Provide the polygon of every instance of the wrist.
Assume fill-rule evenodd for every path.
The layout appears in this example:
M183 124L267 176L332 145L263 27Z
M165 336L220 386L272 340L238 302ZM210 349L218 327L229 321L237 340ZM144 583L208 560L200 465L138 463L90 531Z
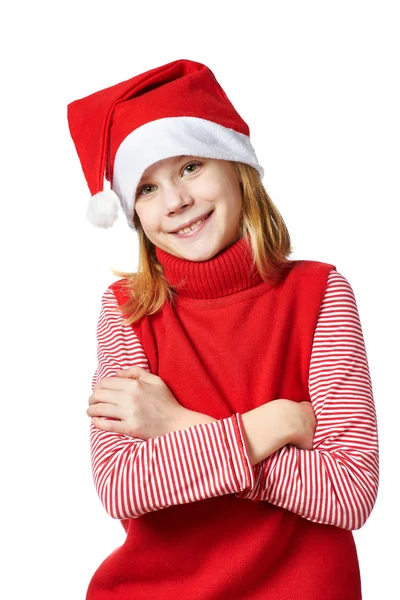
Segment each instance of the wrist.
M181 430L200 424L205 424L212 423L218 420L209 415L183 408L180 412L176 421L175 425L174 430Z
M282 447L291 442L296 433L294 420L288 419L285 411L285 407L280 401L274 400L258 407L241 415L244 429L248 443L249 457L253 466L266 458Z

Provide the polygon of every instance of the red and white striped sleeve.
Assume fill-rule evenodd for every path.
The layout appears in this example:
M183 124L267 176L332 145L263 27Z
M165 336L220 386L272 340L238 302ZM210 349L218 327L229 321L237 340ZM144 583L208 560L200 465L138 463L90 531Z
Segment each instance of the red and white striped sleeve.
M379 455L377 421L366 351L355 297L351 286L344 276L332 269L329 276L314 335L309 374L309 393L317 421L312 450L299 449L291 445L284 446L254 467L262 466L257 471L256 484L253 489L236 494L239 498L246 498L256 501L266 501L295 513L315 523L332 525L343 529L354 530L361 528L369 517L376 500L379 481Z
M99 429L90 422L90 440L92 471L96 490L108 514L116 519L137 518L146 513L159 510L173 505L184 504L222 495L235 493L254 487L255 477L248 453L239 412L229 417L206 424L201 424L146 440ZM97 328L97 351L98 365L92 380L92 391L96 382L102 378L115 376L117 370L138 365L150 371L144 351L132 327L125 325L114 294L109 287L103 294Z

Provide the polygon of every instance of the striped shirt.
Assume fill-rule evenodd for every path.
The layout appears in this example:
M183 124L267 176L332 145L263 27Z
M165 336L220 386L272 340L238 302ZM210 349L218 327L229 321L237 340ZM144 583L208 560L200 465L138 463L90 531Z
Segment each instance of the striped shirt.
M314 335L308 383L310 397L317 421L312 450L303 450L291 445L284 446L256 465L252 466L247 452L243 424L239 413L211 423L197 425L147 440L101 430L90 424L92 469L96 490L108 514L116 519L137 518L146 513L172 506L232 493L244 500L265 501L293 512L310 521L351 530L359 529L365 523L373 508L377 495L379 479L379 459L377 421L366 351L354 293L346 278L333 269L329 276ZM92 388L101 378L114 376L117 370L137 365L149 370L146 355L132 327L125 325L113 292L108 288L103 294L97 329L98 365L93 377Z

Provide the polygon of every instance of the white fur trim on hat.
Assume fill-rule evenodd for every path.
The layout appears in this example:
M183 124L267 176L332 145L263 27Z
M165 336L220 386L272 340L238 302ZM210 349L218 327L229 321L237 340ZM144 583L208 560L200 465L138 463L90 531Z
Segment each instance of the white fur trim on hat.
M103 190L92 196L87 207L86 217L91 223L97 227L106 228L111 228L118 216L118 212L120 205L120 201L114 190Z
M119 147L115 156L112 188L121 200L121 206L130 227L133 227L133 219L136 188L144 171L151 165L160 160L181 155L195 156L241 162L251 165L259 172L261 179L264 175L264 171L259 163L253 147L248 136L229 128L208 120L196 117L168 117L149 122L130 133L123 141Z

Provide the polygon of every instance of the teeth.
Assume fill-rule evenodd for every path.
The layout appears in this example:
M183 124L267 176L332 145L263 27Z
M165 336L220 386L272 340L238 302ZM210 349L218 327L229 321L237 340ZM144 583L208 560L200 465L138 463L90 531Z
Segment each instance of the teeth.
M196 227L206 219L208 215L207 214L204 218L194 223L189 227L179 230L178 231L177 233L182 234L190 232L188 231L193 231Z

